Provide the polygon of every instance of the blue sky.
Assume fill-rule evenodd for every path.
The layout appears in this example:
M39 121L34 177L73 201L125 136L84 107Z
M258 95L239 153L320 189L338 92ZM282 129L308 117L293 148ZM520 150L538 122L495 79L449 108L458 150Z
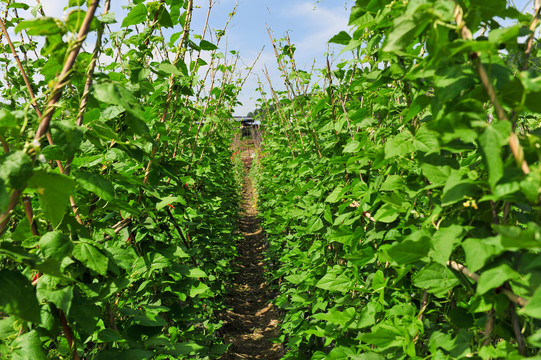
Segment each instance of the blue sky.
M227 43L227 50L235 50L240 53L241 61L239 68L244 68L252 64L259 51L265 46L264 51L252 74L246 83L240 97L243 105L235 109L235 115L244 115L255 108L255 101L259 96L256 90L259 77L267 90L268 86L262 72L264 64L268 68L274 88L283 89L273 50L266 29L266 24L270 27L275 38L282 38L287 31L296 47L297 68L309 71L315 60L317 69L325 66L325 54L330 50L332 60L340 53L340 46L328 46L328 40L339 31L348 30L347 23L353 0L238 0L237 11L229 26L226 40L222 40L220 47L224 51ZM210 29L222 29L235 4L235 0L212 0L214 4L210 19ZM208 7L209 0L194 0L195 7L192 27L195 34L201 34ZM48 16L61 17L68 0L40 0ZM128 0L112 0L112 10L115 14L117 20L120 24L127 11L121 7L128 5ZM533 0L507 0L516 5L519 10L531 11ZM35 5L35 0L22 0L30 5Z
M258 62L247 81L240 96L240 101L244 104L235 109L235 115L244 115L256 108L258 77L264 82L264 86L269 89L262 70L265 65L269 71L273 86L277 89L283 88L282 81L276 63L273 51L266 28L267 24L276 38L283 38L287 31L296 48L297 67L308 71L316 60L316 69L325 66L325 53L329 50L327 42L330 38L341 30L347 30L347 23L353 0L316 0L238 0L238 6L235 15L229 25L226 38L220 44L220 50L237 50L242 58L237 65L243 74L247 73L246 67L251 66L263 46L265 48ZM214 0L209 24L210 29L222 29L235 5L236 0ZM193 34L201 34L210 0L194 0L195 7L192 23ZM41 0L46 16L61 17L69 0ZM112 27L113 32L127 12L124 8L129 2L128 0L113 0L111 11L115 13L118 24ZM341 51L338 46L331 46L331 52L337 54ZM35 5L35 0L21 0L31 6ZM174 31L164 31L165 36L181 29L174 29Z

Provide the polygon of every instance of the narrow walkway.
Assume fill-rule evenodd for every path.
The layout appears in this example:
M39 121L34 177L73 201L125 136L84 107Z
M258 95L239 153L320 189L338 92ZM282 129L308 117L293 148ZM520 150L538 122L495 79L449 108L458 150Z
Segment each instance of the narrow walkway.
M231 344L229 351L221 358L225 360L242 359L255 359L276 360L282 358L283 352L282 344L274 344L270 341L279 335L278 320L279 319L277 310L271 302L271 296L264 275L263 257L265 236L259 224L257 214L255 194L249 173L251 167L253 150L248 150L241 153L245 171L243 193L243 200L241 213L240 230L242 237L238 244L237 274L236 274L226 303L234 309L224 314L226 323L223 329L227 338L226 342Z

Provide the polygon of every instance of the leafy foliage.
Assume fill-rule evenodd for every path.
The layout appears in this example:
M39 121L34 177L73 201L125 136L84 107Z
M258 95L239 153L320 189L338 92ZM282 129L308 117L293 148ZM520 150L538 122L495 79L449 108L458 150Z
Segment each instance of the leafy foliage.
M234 65L214 55L211 64L199 60L202 50L218 54L218 46L189 32L193 1L134 1L118 33L109 33L104 24L115 24L114 14L107 11L109 1L100 2L103 16L89 16L87 48L96 47L94 53L74 52L77 34L96 1L69 1L70 15L66 21L42 16L40 6L33 10L33 18L23 20L14 12L29 6L5 0L7 33L20 33L24 42L12 42L23 63L20 70L8 46L2 47L4 84L0 106L0 139L5 153L0 158L0 205L2 216L0 248L0 357L19 359L85 359L218 358L227 348L218 332L223 323L218 315L225 307L223 300L236 251L234 233L238 202L238 166L232 166L230 144L235 129L229 121L238 91ZM196 77L207 66L214 80L222 85L213 91L203 89L210 83ZM161 26L181 29L168 41L159 36ZM30 90L36 94L36 111L29 105L33 101L22 75L30 79ZM37 135L49 113L51 117L43 137ZM190 47L192 37L200 39L200 47ZM68 54L77 55L71 67L67 61ZM68 76L62 79L66 67Z
M541 344L539 340L540 249L539 206L540 193L539 110L534 103L539 83L538 46L528 42L533 15L523 15L504 1L379 1L357 0L350 17L351 34L341 32L330 40L353 52L353 59L338 64L336 70L324 69L319 72L326 85L307 87L285 45L279 48L277 59L286 81L287 92L275 92L269 101L262 91L261 106L266 124L261 154L255 175L259 180L259 197L269 241L268 259L273 265L271 278L279 292L276 303L283 310L282 339L288 346L287 359L441 359L538 358ZM515 23L505 27L503 18Z

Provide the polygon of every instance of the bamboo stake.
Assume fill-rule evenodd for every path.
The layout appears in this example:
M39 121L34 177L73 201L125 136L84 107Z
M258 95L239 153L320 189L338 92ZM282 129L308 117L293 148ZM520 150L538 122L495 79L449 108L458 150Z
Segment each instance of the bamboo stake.
M46 109L34 137L33 146L38 148L41 138L48 133L51 120L55 110L56 104L59 100L62 94L63 88L68 84L71 71L83 42L90 28L90 23L94 16L99 0L93 0L89 6L76 40L75 44L68 56L57 82L53 87ZM7 209L4 213L0 214L0 235L4 233L7 227L7 224L19 199L21 194L21 190L15 189L11 192L9 204ZM34 148L29 146L28 154L35 158Z
M527 44L525 52L525 57L521 68L524 72L528 67L528 61L530 57L534 39L535 35L535 31L539 23L541 10L541 0L535 0L534 9L535 9L535 13L530 25L529 29L531 32L528 38Z
M465 275L469 278L476 282L480 281L479 280L479 275L474 272L472 272L465 266L454 261L447 261L447 265L453 269ZM511 290L505 289L501 289L502 293L506 295L509 300L521 306L525 306L528 302L527 300L515 294Z
M177 53L174 60L173 65L176 65L183 55L184 44L189 34L191 23L193 8L193 0L188 0L186 19L181 39L177 48ZM174 79L174 75L172 74L169 79L169 83L168 94L166 102L164 111L160 120L162 123L165 122L172 97L173 91ZM148 183L150 172L154 157L158 148L155 144L152 149L150 158L145 169L145 173L143 181L144 185ZM161 137L161 132L155 138L156 143L158 143ZM142 188L139 197L139 203L142 199L143 191Z
M483 65L480 60L480 52L473 52L469 54L476 67L481 82L485 89L490 100L494 107L498 120L503 121L509 120L504 109L500 102L493 85L484 66ZM530 169L528 164L524 158L524 153L517 136L515 132L511 132L508 142L513 155L525 174L530 174ZM457 5L455 9L455 18L458 30L459 30L464 40L472 40L473 38L472 34L466 25L463 19L463 11L461 7ZM537 5L540 0L536 0Z

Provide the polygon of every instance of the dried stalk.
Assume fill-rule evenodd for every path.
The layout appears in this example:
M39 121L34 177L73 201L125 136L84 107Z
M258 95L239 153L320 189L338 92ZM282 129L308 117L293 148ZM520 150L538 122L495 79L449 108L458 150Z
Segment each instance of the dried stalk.
M488 313L487 316L487 321L485 327L484 335L483 346L488 346L490 343L494 326L495 311L493 307Z
M63 88L69 83L69 77L83 42L85 39L88 32L97 7L99 3L99 0L93 0L89 6L86 14L80 29L74 46L69 55L59 76L57 81L52 90L46 109L39 125L34 139L38 141L44 136L50 127L50 123L56 107L56 104L59 100L62 94Z
M236 1L235 5L226 22L223 29L221 30L222 34L226 32L230 22L238 6L238 4ZM212 71L210 70L215 71L214 60L215 62L215 57L212 57L209 65L204 77L203 78L203 83L206 83L206 78L207 80L209 73ZM197 102L198 100L199 102L203 87L199 87L198 91L195 97ZM222 37L218 37L215 45L218 46L220 42ZM187 97L184 104L187 105L189 99ZM217 50L213 50L213 54L215 54Z
M189 34L190 29L193 10L193 0L189 0L187 8L186 20L185 23L181 39L177 48L177 53L173 62L173 65L176 65L183 55L184 44ZM166 119L171 101L173 92L174 79L174 75L172 74L169 79L169 85L167 98L164 111L160 120L163 123ZM148 183L150 172L154 157L158 148L155 144L152 149L151 155L149 160L145 169L145 173L143 181L144 185ZM158 133L155 140L157 144L161 137L161 133ZM139 197L139 203L142 199L143 193L142 188Z
M524 56L525 55L521 69L524 71L528 69L528 62L530 57L534 39L535 35L535 31L539 23L541 10L541 0L535 0L535 6L534 4L535 13L530 25L529 29L531 32L528 38L527 44Z
M293 86L289 80L289 75L284 64L283 63L278 53L274 38L272 36L270 30L268 26L266 26L269 37L274 50L275 56L281 72L283 76L284 82L288 95L289 99L292 103L297 96L295 93ZM295 110L293 110L298 132L301 144L303 150L305 150L305 146L300 129L300 126L298 121L298 117ZM290 47L291 55L292 60L293 58L293 54Z
M480 52L473 52L469 54L472 61L473 61L478 73L481 82L485 89L490 100L494 107L497 118L501 121L506 121L508 118L504 109L500 102L495 89L491 81L485 68L480 60ZM517 136L515 132L511 132L508 142L511 150L516 160L521 166L522 169L525 174L530 174L530 169L528 164L524 158L524 153ZM463 11L461 7L457 5L455 9L455 18L459 32L464 40L474 40L471 32L467 27L463 19Z
M521 331L521 327L519 321L516 311L515 306L512 304L509 305L509 310L513 327L514 332L518 347L520 356L521 355L525 355L525 349L524 338Z
M93 0L89 6L78 35L76 42L65 63L57 82L53 88L45 112L42 117L34 138L33 146L38 146L42 137L48 133L50 123L56 107L56 104L61 97L64 86L68 83L70 74L82 44L90 28L90 23L94 16L99 0ZM4 233L8 222L19 199L21 194L21 190L15 189L11 192L9 204L7 210L0 215L0 235ZM29 155L35 156L33 147L29 147ZM5 26L2 27L6 34Z
M73 359L75 360L79 360L80 358L76 350L74 347L73 333L67 321L65 314L63 310L60 309L58 310L61 324L64 334L68 343L69 348L73 353Z
M479 276L476 272L471 272L467 267L454 261L447 261L447 265L453 269L465 275L469 278L476 282L480 281L479 280ZM515 294L508 289L502 288L501 292L508 297L509 300L521 306L525 306L528 302L527 300Z

